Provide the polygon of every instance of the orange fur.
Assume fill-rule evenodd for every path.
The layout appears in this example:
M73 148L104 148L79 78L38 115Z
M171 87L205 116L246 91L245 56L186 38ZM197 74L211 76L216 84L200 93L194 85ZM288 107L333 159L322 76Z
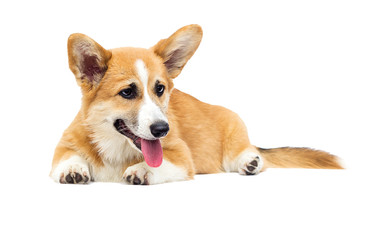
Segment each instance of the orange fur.
M134 66L135 62L140 59L145 63L149 76L148 85L152 85L158 78L167 90L161 98L155 97L152 92L148 91L153 100L166 114L170 126L170 130L167 136L161 139L164 154L164 158L176 166L186 169L188 179L192 178L195 173L216 173L225 171L224 164L233 164L246 151L252 152L263 158L265 167L341 168L335 157L325 152L307 149L290 148L272 149L268 150L258 149L250 144L246 128L239 116L231 111L219 106L215 106L204 103L187 94L173 88L172 79L176 77L196 50L201 40L202 34L201 28L196 25L190 25L179 30L169 38L162 40L151 49L125 48L106 50L93 40L85 35L77 34L70 36L68 43L69 65L77 80L78 85L82 88L82 107L74 120L64 133L56 149L52 165L52 174L58 164L74 156L78 156L86 160L92 169L101 171L108 162L108 148L99 144L107 134L120 138L121 145L129 151L115 166L121 174L130 166L143 161L143 157L139 151L126 146L130 144L126 138L118 133L103 130L104 124L113 124L108 116L117 114L134 121L143 101L142 93L133 101L129 101L120 97L118 93L134 80L139 78ZM143 89L141 82L135 81L138 88Z
M283 147L285 148L265 149L259 149L261 154L267 161L268 167L277 168L311 168L334 169L343 169L338 162L337 157L327 153L323 151L306 148L297 148Z

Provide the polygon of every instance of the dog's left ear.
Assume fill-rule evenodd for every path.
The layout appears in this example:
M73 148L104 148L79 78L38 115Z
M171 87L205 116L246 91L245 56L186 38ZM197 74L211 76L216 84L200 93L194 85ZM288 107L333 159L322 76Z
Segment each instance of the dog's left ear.
M160 41L152 48L155 53L163 59L164 64L168 70L169 76L172 79L178 76L183 68L187 62L193 55L197 49L201 41L203 33L202 28L198 25L189 25L180 29L168 38Z

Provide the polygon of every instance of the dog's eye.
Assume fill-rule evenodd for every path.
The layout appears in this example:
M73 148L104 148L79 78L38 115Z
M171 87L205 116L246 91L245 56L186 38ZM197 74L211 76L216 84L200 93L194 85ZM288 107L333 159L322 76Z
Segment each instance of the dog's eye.
M132 85L131 83L130 88L128 88L124 89L119 92L119 95L126 99L132 99L136 98L137 94L136 89L136 87L133 83Z
M163 95L165 88L165 86L161 84L156 84L155 89L157 96L159 97Z

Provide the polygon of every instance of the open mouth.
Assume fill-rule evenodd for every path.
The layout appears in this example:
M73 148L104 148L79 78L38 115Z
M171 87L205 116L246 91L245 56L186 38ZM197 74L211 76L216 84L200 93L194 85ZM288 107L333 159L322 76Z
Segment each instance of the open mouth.
M118 132L127 137L131 139L136 147L140 150L141 150L141 138L133 134L125 124L125 123L122 119L118 119L114 122L114 126Z
M121 119L117 119L114 123L114 126L118 132L130 139L131 139L133 143L138 149L142 151L145 160L147 164L151 167L158 167L161 165L163 158L163 152L160 141L159 139L153 140L147 140L139 137L132 133L130 129L126 126L125 122Z

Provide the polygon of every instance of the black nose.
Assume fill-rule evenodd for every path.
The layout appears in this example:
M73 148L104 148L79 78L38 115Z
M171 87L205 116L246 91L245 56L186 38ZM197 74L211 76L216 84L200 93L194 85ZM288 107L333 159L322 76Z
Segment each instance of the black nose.
M160 122L156 122L150 126L150 130L151 132L154 137L159 138L164 136L168 133L169 129L169 124L163 121L158 121Z

